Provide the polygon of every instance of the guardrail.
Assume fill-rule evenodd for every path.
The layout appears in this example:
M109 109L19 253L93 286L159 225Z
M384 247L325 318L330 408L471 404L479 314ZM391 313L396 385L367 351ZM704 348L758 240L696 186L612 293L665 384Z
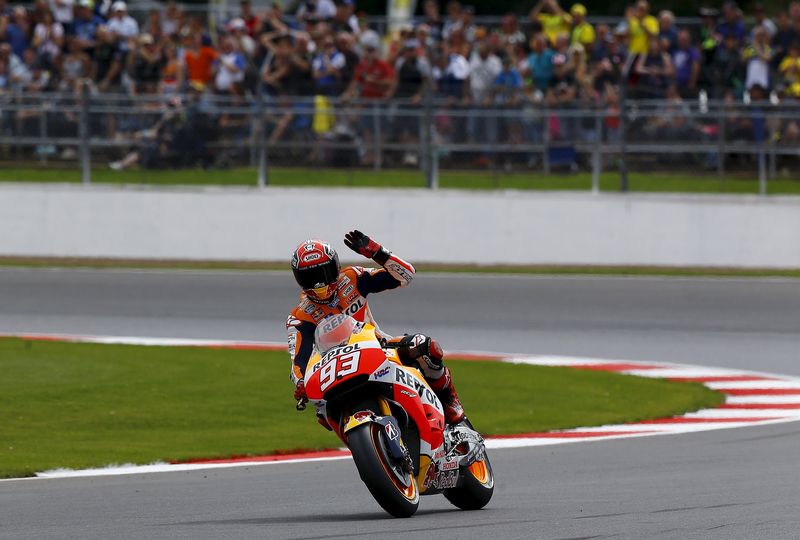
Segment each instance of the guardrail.
M439 168L459 169L479 167L550 172L561 169L586 169L592 172L592 191L597 191L603 170L621 170L621 190L626 190L626 172L632 163L654 170L705 169L724 178L730 171L756 170L762 195L780 166L796 167L800 153L800 106L765 102L745 104L716 101L627 100L619 107L601 103L576 104L574 108L548 106L545 100L523 99L512 104L495 103L477 108L430 95L421 102L356 100L318 97L257 96L236 98L210 95L131 96L119 94L92 94L87 84L79 93L7 94L0 96L0 161L48 165L55 159L70 167L80 167L83 183L89 183L95 166L157 168L255 166L254 184L267 185L271 166L303 166L394 168L420 169L431 189L437 187Z

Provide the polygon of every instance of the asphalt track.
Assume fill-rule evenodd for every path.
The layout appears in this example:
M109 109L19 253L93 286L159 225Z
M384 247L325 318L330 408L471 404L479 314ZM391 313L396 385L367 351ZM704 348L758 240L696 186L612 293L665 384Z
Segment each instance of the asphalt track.
M420 512L410 520L385 519L360 482L350 461L338 461L129 476L0 482L0 538L399 538L403 537L460 538L796 538L800 535L800 427L795 423L692 434L495 451L492 455L497 481L495 496L487 510L471 513L456 511L441 497L423 497ZM710 280L706 279L420 276L407 290L376 296L371 303L386 331L423 330L439 337L449 348L574 355L679 362L800 375L800 280ZM291 276L272 273L246 273L0 270L0 331L277 340L283 337L283 323L294 298ZM288 391L285 381L277 381L275 391Z

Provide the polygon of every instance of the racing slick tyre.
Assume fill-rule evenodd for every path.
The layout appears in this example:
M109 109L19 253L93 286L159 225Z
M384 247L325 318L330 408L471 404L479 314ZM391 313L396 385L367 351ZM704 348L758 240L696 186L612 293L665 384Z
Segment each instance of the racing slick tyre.
M483 459L475 462L470 465L467 470L461 487L444 490L443 494L452 504L461 509L466 510L477 510L482 508L487 505L493 495L494 481L492 469L488 457L484 454Z
M419 490L412 472L406 471L390 457L383 439L383 430L379 424L371 422L354 430L348 434L348 445L361 478L368 488L374 498L385 511L395 517L410 517L416 512L419 502Z

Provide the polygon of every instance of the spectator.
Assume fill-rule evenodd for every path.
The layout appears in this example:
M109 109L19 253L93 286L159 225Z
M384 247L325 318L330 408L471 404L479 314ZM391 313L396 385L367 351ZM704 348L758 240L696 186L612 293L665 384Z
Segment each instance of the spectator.
M345 59L345 64L340 71L341 83L341 88L347 88L351 83L356 67L360 61L358 54L354 50L355 39L351 33L343 32L339 32L336 36L336 49L341 52Z
M49 10L44 13L43 21L38 23L35 28L33 34L32 45L36 50L39 64L48 70L53 69L56 65L62 49L64 45L64 29L61 23L55 21L52 13Z
M48 90L51 81L50 76L50 69L44 69L38 60L34 49L26 49L24 56L24 62L26 70L24 80L21 81L23 90L27 92L42 92Z
M343 88L342 83L342 70L346 65L347 61L344 55L336 49L333 36L329 35L322 40L320 49L314 57L311 65L312 73L315 83L316 93L320 95L331 96L336 96L340 94Z
M674 68L669 54L663 50L662 45L658 37L652 36L649 41L649 47L646 55L640 55L636 62L635 71L640 76L639 83L640 94L644 97L657 98L662 98L666 89L671 86L674 80Z
M495 81L502 70L502 64L500 60L493 52L488 40L484 39L477 44L470 57L468 86L470 90L466 101L471 104L472 112L468 119L468 134L472 142L483 144L491 144L497 142L497 124L495 116L486 109L493 105L493 93ZM475 160L475 166L485 166L489 164L489 156L487 151Z
M769 44L769 37L767 31L762 27L757 27L754 31L752 43L746 47L742 54L743 59L746 64L745 89L750 90L754 85L758 85L763 89L767 90L771 88L770 79L770 65L772 60L773 52Z
M440 41L443 36L443 32L444 22L442 21L439 6L438 0L425 0L423 4L424 25L427 26L431 38L435 41Z
M540 24L545 35L551 44L555 45L558 36L565 34L569 35L571 21L570 17L560 6L557 0L539 0L529 13L529 19Z
M168 96L178 91L178 87L180 82L181 72L181 65L179 60L177 47L173 43L168 41L163 46L163 56L164 60L162 65L160 77L160 87L159 92L164 95Z
M459 50L450 48L445 45L440 56L440 68L433 73L437 81L439 93L451 104L465 100L468 93L468 88L470 67L469 62Z
M599 93L604 93L609 86L614 87L619 83L622 67L624 66L626 58L624 54L614 51L621 46L615 42L611 42L611 49L606 56L593 64L591 73L594 83L594 90Z
M770 40L774 37L777 32L777 26L772 20L767 17L764 6L760 2L753 5L754 21L754 28L760 26L766 30ZM751 31L751 42L754 34Z
M213 76L213 66L218 57L217 51L213 48L202 43L203 37L201 33L188 34L184 39L183 64L185 71L183 75L188 83L198 83L206 86L211 83Z
M245 21L240 18L234 18L229 22L227 27L235 49L243 54L248 59L254 58L256 51L256 43L253 38L249 35Z
M609 53L609 46L614 40L609 27L607 24L599 24L597 27L596 38L589 49L589 57L591 62L597 62L606 57Z
M472 103L477 106L485 106L491 104L491 94L495 80L502 70L502 64L500 59L492 52L487 39L478 44L470 59L469 74L469 86L470 92L469 96Z
M519 26L519 21L516 15L512 13L508 13L502 17L500 27L497 32L497 36L499 37L500 45L504 49L508 46L515 47L519 44L524 44L526 40L525 34L522 31Z
M283 17L281 5L278 1L271 2L270 7L262 18L259 34L269 34L276 33L285 34L289 32L289 27Z
M684 102L675 86L670 84L666 89L664 102L658 106L656 115L650 119L644 129L645 133L652 139L674 141L690 141L696 139L697 133L692 123L690 107Z
M456 30L461 30L461 22L462 8L460 2L457 0L449 0L446 6L447 17L443 25L442 36L444 40L450 40L452 33Z
M787 12L781 10L777 17L777 30L772 39L772 46L774 51L776 62L780 62L787 53L790 46L793 42L800 39L800 34L793 28L791 20Z
M252 10L251 0L240 0L240 13L238 17L240 19L244 22L247 34L252 38L261 27L259 19Z
M355 34L359 34L359 25L358 18L355 16L354 11L355 6L353 0L336 0L336 9L335 14L331 21L331 25L334 32L344 31Z
M94 50L93 59L94 61L92 78L99 90L104 92L109 91L118 93L121 89L121 77L123 70L123 65L124 55L121 50L114 35L106 26L99 26L97 30L97 42Z
M148 18L144 28L144 32L150 34L153 38L156 44L162 44L165 40L168 37L163 28L161 12L159 10L153 9L148 12Z
M418 55L417 51L419 44L415 39L410 39L404 44L402 54L395 63L396 83L393 93L394 97L409 100L412 104L417 105L421 103L426 85L431 77L431 67L427 59Z
M546 105L556 110L567 110L575 107L577 95L577 82L572 64L564 54L556 54L553 59L554 71L545 98ZM575 118L568 114L560 114L556 112L550 120L549 128L551 139L570 141L575 133Z
M90 76L92 66L90 57L83 48L80 40L74 36L67 39L67 53L61 57L59 73L60 85L61 90L73 90L77 95L79 83Z
M18 58L22 58L24 52L30 45L31 23L26 9L21 6L16 6L13 11L12 17L4 16L0 19L0 40L8 42L11 46L12 53Z
M715 49L714 55L710 67L710 78L713 89L713 96L718 99L722 97L726 90L731 90L740 96L743 90L743 76L742 78L743 65L737 39L734 34L729 34L725 39L722 46Z
M182 11L174 0L169 0L166 4L163 17L161 19L161 24L162 30L165 35L170 37L178 35L184 21L184 15Z
M74 0L49 0L49 6L55 21L61 24L66 34L67 33L71 33L74 19Z
M687 98L696 97L697 93L697 85L700 72L701 62L701 56L699 50L692 45L690 35L687 30L682 30L678 33L677 40L677 46L672 55L672 59L675 71L675 80L677 88L682 97Z
M121 0L116 0L111 7L111 17L108 22L107 27L117 42L119 48L124 54L130 50L129 41L138 37L139 31L139 27L137 21L127 13L127 6L125 2Z
M244 81L246 64L243 54L235 49L233 38L229 36L222 39L220 47L220 53L217 58L216 71L214 82L214 87L217 94L226 95L237 95L241 93L241 85Z
M658 18L659 24L659 38L662 43L662 47L668 54L673 54L677 46L678 32L674 25L675 17L671 11L667 10L662 10L659 14Z
M531 76L534 86L542 92L546 91L550 84L553 72L553 61L554 51L548 47L548 43L546 37L542 34L536 34L531 41L531 47L532 51L528 58L528 72Z
M387 97L394 83L395 73L393 67L380 58L378 51L379 41L370 37L362 40L361 44L365 53L360 62L356 67L352 81L346 93L349 97L359 97L365 99L383 99Z
M333 18L336 12L336 7L333 0L307 0L301 3L296 15L298 20L315 23L321 21L327 21Z
M800 41L795 41L790 45L788 54L784 57L779 66L779 72L783 79L786 86L785 93L790 96L796 98L800 98Z
M650 38L658 36L659 28L659 24L656 18L649 14L650 6L648 0L638 0L632 15L627 21L628 24L629 42L628 50L631 55L646 55L649 50L649 44Z
M519 109L522 103L524 83L520 74L509 55L505 55L501 57L502 67L501 71L495 79L492 92L494 105L502 109L500 114L491 119L498 125L494 128L499 132L499 141L508 144L523 144L523 125L520 119ZM511 166L510 159L506 159L506 168Z
M587 12L585 6L577 3L572 6L570 10L572 21L571 44L581 44L587 51L592 48L596 38L595 31L592 25L585 20ZM606 26L606 30L609 28Z
M128 70L134 82L134 89L135 93L151 94L156 92L159 88L162 72L165 62L161 49L157 44L152 35L145 33L138 38L138 45L128 57Z
M402 100L398 107L398 114L393 126L393 134L401 144L412 144L419 139L420 108L426 88L431 78L431 67L426 57L419 57L417 51L420 44L412 38L404 44L402 54L395 63L396 83L393 93L393 97ZM412 166L418 164L418 157L415 152L408 150L403 154L403 164Z
M507 107L516 107L520 104L524 85L521 75L514 65L510 56L504 55L502 58L502 67L500 72L495 79L493 85L492 92L493 104Z
M74 34L83 48L91 55L96 43L98 27L103 24L103 20L94 14L92 10L93 4L92 0L78 0L78 6L74 23Z
M741 13L736 3L732 0L728 0L723 5L722 12L723 21L716 27L716 33L720 35L723 40L730 35L734 36L738 45L742 44L746 36L746 30L741 18Z

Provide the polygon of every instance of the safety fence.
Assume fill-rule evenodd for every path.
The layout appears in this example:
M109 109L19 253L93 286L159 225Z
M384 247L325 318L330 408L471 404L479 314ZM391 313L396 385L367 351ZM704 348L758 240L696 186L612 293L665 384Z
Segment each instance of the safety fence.
M485 170L513 173L591 172L593 190L598 190L602 172L619 172L620 188L625 191L628 171L664 172L717 175L721 180L732 174L758 180L760 193L767 193L767 182L781 173L800 171L800 105L674 99L670 100L585 101L559 102L525 94L506 101L500 95L487 105L475 106L430 95L420 100L345 100L320 96L295 97L281 96L232 97L198 93L142 96L95 94L86 86L74 92L0 95L0 167L4 180L15 170L80 169L82 182L89 183L99 169L109 174L122 169L157 170L255 168L253 184L267 185L273 168L296 167L420 171L428 187L437 188L439 170Z

